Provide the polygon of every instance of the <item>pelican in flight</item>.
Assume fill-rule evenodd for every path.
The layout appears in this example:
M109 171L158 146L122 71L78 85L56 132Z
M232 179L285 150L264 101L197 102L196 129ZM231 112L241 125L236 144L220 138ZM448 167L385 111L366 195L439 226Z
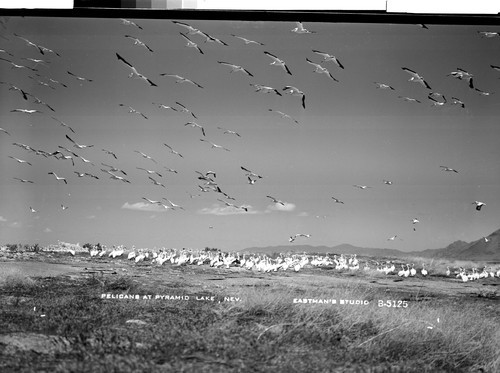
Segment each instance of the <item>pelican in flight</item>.
M117 157L115 153L111 151L106 149L102 149L102 151L103 151L109 155L112 155L116 160L117 158Z
M12 178L21 181L19 182L26 183L34 183L33 181L19 178L16 177Z
M104 171L110 174L111 175L110 178L116 180L118 180L124 182L131 183L130 181L120 176L118 176L110 172L106 171Z
M462 108L465 108L465 105L463 101L458 98L455 97L451 97L451 104L454 105L458 105Z
M452 172L458 173L459 172L455 169L445 166L439 166L443 171Z
M371 188L370 186L362 185L352 185L355 187L360 189L364 189Z
M230 34L230 35L243 41L246 45L251 44L255 44L259 45L264 46L264 44L260 42L252 40L239 36L238 36L234 34Z
M238 133L234 131L226 129L222 127L216 127L221 130L222 130L224 134L230 134L235 135L239 137L240 137L242 136Z
M168 148L169 148L171 153L179 156L182 158L184 157L179 153L180 152L175 151L172 147L165 143L163 144Z
M416 231L415 226L416 223L417 225L420 221L416 218L412 218L412 223L414 227L413 228L414 231Z
M91 177L97 179L98 179L100 178L92 174L86 172L80 173L82 172L73 171L78 177L82 177L86 176Z
M92 82L93 80L88 78L82 77L75 74L70 71L67 71L68 74L74 77L78 80L81 81L85 81Z
M271 199L275 204L282 204L280 205L285 206L285 202L282 201L275 198L271 196L267 195L266 197Z
M13 35L22 40L25 41L26 45L29 46L36 48L43 56L44 52L43 49L40 48L40 46L32 42L26 38L23 37L15 33L13 33Z
M116 167L102 163L101 163L103 166L108 167L111 169L109 170L101 170L107 173L114 172L120 172L124 175L128 175L124 171Z
M192 80L186 78L176 74L173 74L161 73L160 76L167 76L172 77L176 79L176 83L189 83L194 85L198 87L203 89L204 87L197 83Z
M67 182L66 178L57 176L56 173L51 171L52 172L48 172L48 174L50 174L54 175L57 180L61 180L65 182L66 185L67 183Z
M305 110L305 96L304 92L293 86L285 86L282 90L286 92L285 93L295 96L299 96L302 97L301 103L302 101L302 106Z
M420 103L422 102L417 99L405 96L398 96L398 98L400 98L407 102L411 102Z
M310 31L304 28L303 24L300 22L296 22L296 27L291 30L293 32L299 34L310 34L317 33L314 31Z
M204 33L200 30L188 24L177 21L171 21L175 24L183 27L187 29L188 34L193 35L198 34L203 36Z
M129 35L125 35L125 37L133 40L134 41L134 45L137 45L145 48L152 53L153 51L150 47L139 39L133 36Z
M287 119L294 121L297 125L298 124L300 123L295 119L289 115L281 111L274 110L272 109L268 109L268 111L276 113L282 117L280 118Z
M38 211L34 209L30 206L30 210L32 213L36 213Z
M431 88L421 75L420 75L416 72L408 68L404 67L402 67L402 71L403 70L411 75L409 81L411 81L422 84L425 88L430 89L432 89Z
M344 203L344 202L335 197L332 196L331 198L333 199L335 203L345 204Z
M460 68L457 68L457 71L454 71L448 74L447 76L451 76L458 79L468 81L469 88L474 89L473 80L473 75L470 73Z
M136 77L141 79L146 82L151 86L158 86L148 78L142 74L138 72L136 68L128 62L121 56L117 53L115 53L118 59L118 60L122 61L125 65L127 65L131 72L130 73L128 77L131 78Z
M176 104L181 107L180 111L184 113L191 114L196 120L197 118L197 116L190 110L185 106L180 103L181 102L176 101Z
M76 142L67 135L65 137L71 142L75 145L73 146L79 149L82 149L92 147L95 145L84 145L76 143Z
M18 112L28 114L42 113L44 112L34 109L14 109L10 111L13 112Z
M72 132L75 133L75 132L70 126L58 119L54 117L50 117L53 119L58 122L59 122L60 125L67 128Z
M159 201L151 200L145 197L142 197L142 199L146 200L148 203L153 204L161 204L161 201Z
M378 82L374 82L374 84L376 84L378 89L385 89L396 90L393 87L387 84Z
M264 177L260 175L255 173L248 169L242 166L240 166L241 169L247 173L245 175L249 177L252 177L260 179Z
M476 205L476 210L479 211L480 211L482 207L486 205L484 202L477 201L473 201L475 202L471 203Z
M0 132L6 133L6 134L10 136L10 133L4 129L0 127Z
M330 54L316 50L313 50L311 51L323 57L323 61L327 62L328 61L332 61L340 68L344 69L344 67L336 57Z
M180 34L187 42L186 46L189 47L195 48L199 53L204 54L204 52L200 49L198 45L190 39L185 34L181 33Z
M306 57L306 62L307 62L315 67L315 68L314 72L317 73L322 74L322 73L327 75L328 76L334 81L339 82L329 71L328 69L324 67L319 64L313 62L307 58Z
M155 163L157 163L157 161L155 159L148 155L140 151L136 150L133 151L139 154L143 157L152 161Z
M61 204L61 207L63 211L69 208L70 207L64 206L66 205Z
M396 235L393 236L388 238L387 240L392 241L393 241L397 238L399 237ZM402 240L400 237L399 240Z
M179 205L174 203L168 199L163 197L162 199L166 200L170 205L171 208L174 209L179 208L183 210L186 210L183 207Z
M183 125L188 126L190 126L194 128L200 128L202 132L203 136L206 136L204 127L197 123L193 122L187 122L187 123Z
M141 116L146 119L148 119L148 117L141 112L129 106L128 107L128 112L130 113L137 114ZM127 105L125 105L121 103L118 105L124 107Z
M299 233L289 237L289 242L293 242L299 237L311 238L310 237L312 236L309 234L305 234Z
M33 165L29 162L25 160L19 159L15 157L11 156L8 157L15 160L19 163L25 163L31 166Z
M135 168L141 170L142 170L146 172L151 175L151 174L155 174L159 176L160 177L162 177L162 175L156 171L154 170L149 170L144 168L138 167Z
M483 91L477 88L474 88L474 89L477 93L482 95L484 96L488 96L494 93Z
M274 93L280 96L282 96L282 95L277 89L272 87L259 84L249 84L254 87L256 92L267 93Z
M289 69L285 62L276 56L270 53L271 52L264 51L264 53L272 59L273 59L273 62L270 63L270 65L274 65L280 67L287 73L290 75L292 75L292 74Z
M122 23L122 24L130 26L134 26L140 29L141 30L143 30L143 28L134 22L126 19L121 19Z
M220 145L215 144L210 141L209 141L205 139L200 139L200 141L208 142L211 146L213 148L218 148L222 149L226 151L230 151L230 150Z
M23 69L27 69L31 70L35 72L39 71L38 70L33 68L22 65L19 65L7 59L1 58L0 59L1 60L8 62L12 65L12 68Z
M216 61L220 64L225 65L231 67L231 69L230 73L235 72L241 71L242 72L249 76L253 77L253 74L241 66L237 65L222 61Z
M482 37L489 38L500 37L500 32L484 31L477 31Z
M7 84L10 86L9 89L10 90L18 91L23 97L26 100L29 98L26 96L30 94L26 92L20 88L16 86L11 83L0 81L0 84Z
M154 185L161 186L165 188L166 188L165 185L159 182L151 177L148 177L152 182Z
M384 178L383 183L387 185L391 185L394 183L392 181L386 180Z
M152 104L157 106L158 108L163 109L169 109L175 111L179 111L175 108L164 104L156 103L153 102Z

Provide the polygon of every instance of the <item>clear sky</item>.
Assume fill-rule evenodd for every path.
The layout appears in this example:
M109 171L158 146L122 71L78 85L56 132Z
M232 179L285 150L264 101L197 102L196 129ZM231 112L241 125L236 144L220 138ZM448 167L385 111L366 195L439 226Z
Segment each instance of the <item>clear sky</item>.
M437 25L420 25L321 23L304 23L310 34L294 34L295 22L219 21L181 20L228 44L208 43L200 34L188 35L205 53L189 48L180 33L188 29L169 20L134 20L143 30L116 19L12 18L2 20L0 48L0 76L0 126L0 156L0 243L97 242L142 247L216 247L226 250L241 250L248 247L288 244L288 238L297 233L311 234L310 238L299 237L292 245L335 245L346 243L366 247L386 247L409 251L443 247L456 240L474 241L500 228L500 145L499 103L500 73L489 66L500 65L500 37L484 38L478 31L500 31L500 27ZM234 201L215 191L201 192L197 172L216 171L215 183ZM91 161L94 165L74 156L74 161L38 155L12 143L26 144L34 149L71 155L64 147ZM490 96L470 88L467 82L448 75L459 67L473 74L473 85ZM116 52L158 86L152 86L139 78L127 78L131 70L116 57ZM128 183L111 179L102 163L124 169ZM169 199L185 209L167 209L157 204L149 204L143 197L155 200ZM402 67L418 72L432 89L407 80L411 77ZM50 105L55 112L11 89L10 83ZM345 68L323 60L312 49L334 54ZM286 93L283 88L289 84L305 92L305 109L300 98ZM327 68L338 82L316 72L306 58ZM175 102L185 105L197 116L157 107L154 103L180 108ZM292 75L275 65L264 50L284 60ZM274 87L282 94L256 92L251 83ZM263 176L251 186L241 166ZM254 76L233 71L218 61L241 65ZM161 73L178 74L204 87L179 82ZM19 37L58 52L42 54ZM433 91L447 98L442 106L427 97ZM124 35L136 36L154 51L139 46ZM231 33L265 44L246 44ZM268 109L285 112L300 123L284 118ZM65 137L93 147L78 149ZM44 113L26 114L13 109L38 109ZM185 124L192 121L205 127L206 137L199 129ZM390 84L395 90L379 89L374 82ZM128 112L128 105L143 113L148 119ZM246 207L248 211L227 206L220 200ZM89 173L100 178L78 177L75 171ZM137 167L158 171L162 176L150 175ZM486 203L480 212L475 209L474 200ZM212 148L202 138L230 150ZM93 81L78 81L68 71ZM453 103L452 96L463 101L465 108ZM36 64L24 58L42 59L48 62ZM459 173L443 171L440 166L455 168ZM14 68L10 62L38 69ZM67 180L66 184L47 172L53 172ZM278 205L265 196L272 196L284 202ZM421 102L408 102L398 96L415 98ZM70 125L74 133L51 117ZM217 127L237 132L241 137L225 132ZM113 150L118 160L101 150ZM184 156L172 154L165 143ZM167 187L154 185L148 175ZM29 161L31 165L20 163L11 157ZM135 151L154 157L156 163ZM361 190L353 185L370 186ZM49 81L49 77L68 86ZM413 226L413 217L421 222Z

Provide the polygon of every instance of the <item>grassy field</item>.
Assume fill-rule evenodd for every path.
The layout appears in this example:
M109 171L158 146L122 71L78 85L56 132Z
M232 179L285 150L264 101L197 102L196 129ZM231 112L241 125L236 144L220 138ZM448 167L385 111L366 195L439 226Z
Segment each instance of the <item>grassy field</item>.
M406 296L408 307L378 307L378 299L390 299L398 295L383 288L367 287L369 275L359 281L323 282L315 277L304 277L304 281L298 281L295 274L264 274L272 278L263 285L241 281L245 274L231 273L235 282L214 281L216 285L208 285L207 281L193 281L199 268L179 267L175 269L129 266L127 272L115 270L114 274L72 277L67 276L28 278L17 272L8 273L0 286L0 372L52 372L392 372L500 372L500 321L497 301L479 302L472 298L448 297L430 297L421 292L416 296ZM327 294L335 294L336 299L369 301L370 305L354 305L297 303L297 299L325 299ZM106 299L106 293L115 296L120 294L137 295L141 299ZM156 294L187 297L191 299L153 299ZM224 272L209 268L202 273L213 277ZM161 280L158 276L170 270L171 274L168 281ZM152 295L152 299L143 299L145 295Z

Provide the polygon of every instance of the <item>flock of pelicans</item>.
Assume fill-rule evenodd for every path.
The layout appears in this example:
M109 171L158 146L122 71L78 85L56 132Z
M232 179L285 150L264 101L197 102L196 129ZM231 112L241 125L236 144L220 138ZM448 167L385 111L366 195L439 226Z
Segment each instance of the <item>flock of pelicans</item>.
M18 57L6 50L0 49L1 54L0 61L11 65L13 69L31 74L28 78L49 89L55 90L69 85L40 73L38 67L50 68L51 60L46 58L50 55L61 57L59 53L32 41L21 35L13 33L14 38L23 41L27 48L40 54L42 58L22 57L30 66L22 65L13 60ZM327 265L325 261L330 261L329 265L342 268L357 269L342 256L338 258L315 258L315 264L308 260L306 256L293 256L274 259L251 256L238 257L207 254L204 259L200 253L195 262L200 264L214 260L225 264L230 258L241 263L246 267L273 268L299 268L308 263L312 265ZM38 156L71 162L74 167L76 160L82 161L81 165L96 167L95 163L79 154L81 150L86 151L97 146L78 143L74 128L54 116L50 116L66 130L71 131L71 137L66 133L67 146L59 145L57 150L48 151L34 148L30 145L15 142L12 144ZM202 38L206 46L211 45L229 46L226 42L215 37L185 22L171 21L183 31L178 33L186 43L186 48L194 50L195 55L206 55L194 38ZM231 203L235 198L223 191L216 181L215 171L202 172L196 171L198 175L198 192L214 191L221 197L216 199L228 208L249 211L248 205ZM186 114L191 120L183 125L200 130L202 136L199 140L206 143L213 149L231 150L206 139L206 128L197 122L197 115L181 102L175 100L175 104L152 103L159 108ZM2 81L0 84L8 86L9 91L15 92L26 102L31 102L45 108L41 110L28 108L14 108L10 111L27 115L42 114L47 110L55 114L55 109L40 98L11 82ZM315 58L322 58L319 63L305 57L306 64L313 66L313 72L324 76L334 82L339 82L325 65L329 63L336 69L345 69L340 59L332 54L312 48ZM410 76L409 81L423 86L433 106L442 106L450 102L443 94L434 91L423 75L407 67L400 67ZM279 88L258 84L250 84L258 92L281 96L286 94L300 98L301 109L306 109L306 93L295 86L289 85ZM157 87L156 79L145 75L126 58L119 53L115 53L118 66L127 68L129 78L139 79L151 87ZM451 77L465 82L471 90L483 96L488 96L492 93L479 90L475 83L473 74L461 68L447 74ZM102 168L97 166L101 171L111 179L131 184L127 172L106 162L101 162ZM270 65L282 70L288 76L293 74L286 62L273 53L263 50L264 55L271 60ZM159 200L141 197L149 204L165 209L184 209L166 197ZM156 262L183 258L193 263L194 259L192 252L189 258L185 258L186 252L166 253L162 251L154 258ZM249 77L255 76L247 68L231 62L216 60L218 64L230 69L230 73L244 74ZM166 188L158 178L163 176L158 170L141 167L134 168L147 173L148 179L153 185ZM201 84L177 74L163 73L159 76L174 78L177 83L188 84L200 89L204 88ZM262 176L241 165L246 182L253 186ZM124 37L133 41L134 48L139 47L150 53L154 50L137 37L126 33ZM233 34L228 34L246 45L264 46L264 43ZM316 34L314 30L308 30L301 22L296 22L296 27L289 31L298 34ZM102 175L97 176L94 172L74 170L73 173L79 178L99 179ZM67 69L66 74L82 84L91 83L93 79L81 76ZM127 104L120 103L119 106L126 108L130 114L138 115L147 121L148 116ZM70 178L59 175L53 170L46 174L52 175L57 183L71 184ZM499 32L477 31L482 38L500 38ZM133 150L139 156L154 163L156 168L159 163L151 156L139 150ZM298 124L297 120L284 112L273 109L268 110ZM390 84L374 82L378 90L395 90ZM451 104L465 109L465 103L457 97L452 97ZM141 26L129 20L121 19L124 25L134 27L138 30L144 30ZM221 127L216 127L225 134L241 137L240 133ZM20 164L32 166L32 162L10 155L9 157ZM301 233L290 236L289 242L293 242L300 237L310 238L310 234ZM113 161L119 159L113 150L101 149ZM164 143L169 152L183 159L183 155L168 144ZM272 196L266 195L274 204L285 206L286 202ZM479 212L486 203L481 201L469 201ZM446 166L439 166L443 172L458 173L456 169ZM406 101L416 103L421 103L415 98L398 96ZM32 180L13 177L21 183L36 183ZM400 272L404 277L408 270L408 277L414 272L407 267ZM364 190L372 186L355 184L352 186ZM413 230L420 219L412 218ZM343 204L340 199L332 196L333 202ZM38 213L38 209L28 206L31 213ZM490 65L494 71L499 72L500 66ZM178 173L174 169L163 167L167 172ZM6 129L0 128L4 135L12 135ZM385 185L393 185L391 180L382 180ZM67 210L68 206L61 204L61 210ZM395 235L387 239L393 241L399 236ZM141 257L138 253L136 260Z
M400 277L414 277L418 275L424 277L430 275L424 262L418 272L414 264L398 264L402 270L397 270L395 261L380 262L367 259L362 266L356 254L348 255L317 255L290 253L281 253L272 257L265 254L230 252L223 252L219 250L201 250L186 248L180 249L163 247L159 249L135 248L134 245L130 251L123 245L114 245L109 250L105 245L97 244L87 244L83 246L88 249L91 258L123 258L136 263L147 261L152 265L161 266L165 263L178 266L187 265L207 265L214 268L240 268L262 272L294 271L298 272L304 268L327 267L338 270L351 271L375 271L389 275L396 275ZM447 277L455 276L465 282L491 277L500 278L500 266L497 270L485 266L481 272L476 268L472 268L469 272L464 268L460 267L452 272L448 266L445 273ZM75 249L65 249L73 256L77 255Z

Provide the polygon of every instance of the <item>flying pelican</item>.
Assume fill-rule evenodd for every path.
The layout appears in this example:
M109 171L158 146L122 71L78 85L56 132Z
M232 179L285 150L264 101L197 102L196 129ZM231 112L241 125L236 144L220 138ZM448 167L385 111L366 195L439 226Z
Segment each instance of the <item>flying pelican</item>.
M200 128L202 132L203 136L206 136L205 132L204 127L194 122L187 122L187 123L183 125L185 126L189 126L188 125L194 128Z
M153 182L154 185L161 186L165 188L166 188L165 185L159 182L151 177L147 177Z
M421 75L420 75L416 72L408 68L404 67L402 67L402 71L403 70L411 75L411 78L408 80L411 81L422 84L425 88L430 89L432 89L431 88Z
M142 30L143 30L143 28L134 22L126 19L121 19L122 23L122 24L127 25L135 26L136 27Z
M8 157L15 160L19 163L25 163L31 166L32 166L32 164L25 160L19 159L15 157L11 156Z
M215 42L222 45L227 46L229 45L225 42L204 32L200 33L205 37L205 43L210 42Z
M168 106L164 104L155 103L153 102L152 104L157 106L158 108L165 109L170 109L174 111L179 111L175 108L170 106Z
M170 146L165 143L164 144L165 146L170 149L171 153L179 156L183 158L183 157L180 153L176 151Z
M67 180L65 178L57 176L56 173L51 171L52 172L48 172L48 174L53 174L57 180L61 180L65 182L65 184L67 184Z
M131 183L130 181L122 177L116 175L110 172L108 172L111 176L110 178L116 180L122 181L124 182ZM108 171L104 171L106 172Z
M241 66L237 65L222 61L216 61L220 64L225 65L231 67L231 69L230 73L239 71L243 72L249 76L253 77L253 74Z
M193 35L198 34L203 36L204 33L200 30L191 26L191 25L177 21L171 21L175 24L183 27L187 29L188 33L188 34Z
M63 211L69 208L70 207L65 206L62 204L61 203L61 207Z
M290 94L294 96L301 96L302 98L302 106L305 110L305 96L304 92L293 86L285 86L282 90L286 92L284 93Z
M394 183L392 181L386 180L384 178L383 183L387 185L391 185Z
M391 86L389 85L384 83L374 82L374 84L376 84L378 89L385 89L396 90Z
M463 108L465 108L465 106L464 102L460 100L461 99L455 97L451 97L452 101L451 104L454 105L459 105Z
M309 234L305 234L299 233L297 234L293 235L295 236L290 236L289 238L289 242L293 242L299 237L311 238L310 237L312 236Z
M282 96L282 94L275 88L269 86L265 86L260 84L249 84L252 86L257 90L254 91L258 92L267 93L275 93L280 96Z
M195 118L197 119L197 116L190 110L185 106L180 103L181 102L176 101L176 104L181 107L180 111L184 113L190 114Z
M397 238L397 235L395 235L390 237L386 240L393 241ZM401 238L398 239L403 240Z
M37 104L43 105L45 106L50 110L54 112L56 111L49 105L48 104L37 97L32 95L32 96L34 99L34 103Z
M264 51L264 53L272 59L273 59L273 62L270 63L270 65L274 65L280 67L287 73L290 75L292 75L292 74L289 69L285 62L276 56L270 53L271 52Z
M22 179L16 177L12 178L21 181L19 182L26 183L34 183L34 182L30 180Z
M145 48L149 51L152 52L154 51L146 44L139 39L133 36L129 35L125 35L126 38L130 38L130 39L134 40L134 45L137 45Z
M0 132L6 133L6 134L10 136L10 133L4 129L0 127Z
M117 157L115 153L109 150L103 149L101 150L110 155L112 155L116 160L117 158Z
M186 36L185 34L181 33L180 34L187 42L186 46L189 47L195 48L197 49L199 53L204 54L204 52L200 49L198 45Z
M224 134L230 134L235 135L239 137L240 137L242 136L238 133L234 131L226 129L221 127L216 127L221 130L222 130Z
M168 199L163 197L162 199L166 200L170 205L172 209L179 208L183 210L185 209L183 207L179 205L174 203Z
M328 61L332 61L339 67L343 69L344 69L344 67L336 57L330 54L316 50L313 50L311 51L323 57L323 61L327 62Z
M404 96L398 96L398 98L400 98L404 100L404 101L411 102L421 103L422 102L417 99L413 98Z
M246 176L259 178L259 179L263 178L262 176L257 174L242 166L240 166L241 169L246 172Z
M289 115L281 111L274 110L272 109L268 109L268 111L276 113L282 117L280 118L287 119L294 121L297 125L298 124L300 123L295 119L293 118Z
M115 53L118 59L128 66L131 71L128 77L130 78L135 77L139 78L146 82L151 86L158 86L154 83L148 78L142 74L138 72L134 66L133 66L117 53Z
M492 94L494 93L488 92L486 92L481 90L477 88L473 89L478 93L484 96L488 96Z
M127 175L124 171L116 167L102 163L101 163L103 166L108 167L111 169L109 170L101 170L107 173L116 172L120 172L125 175Z
M10 111L13 112L18 112L28 114L42 113L44 112L34 109L14 109Z
M476 210L479 211L480 211L482 207L486 205L484 202L477 201L473 201L475 202L471 203L476 205Z
M38 211L34 209L30 206L30 210L32 213L36 213Z
M152 161L155 163L157 163L157 161L155 159L148 155L140 151L136 150L133 151L139 154L143 157Z
M353 185L353 186L358 188L360 189L364 189L371 188L370 186L360 185Z
M226 151L230 151L230 150L220 145L215 144L210 141L209 141L205 139L200 139L200 141L209 142L207 143L211 144L212 148L220 148Z
M500 37L500 33L499 32L483 31L477 31L481 36L487 38Z
M331 198L333 199L335 203L345 204L344 203L344 202L335 197L332 196Z
M65 123L54 117L51 117L51 118L60 123L61 126L68 128L71 132L75 133L75 132L70 126Z
M200 88L204 88L204 87L197 83L191 80L176 74L173 74L161 73L160 76L167 76L176 78L176 83L189 83L194 85Z
M164 169L168 171L169 172L174 173L178 173L178 171L174 169L164 166Z
M445 96L439 93L432 93L428 95L428 99L432 100L433 101L432 105L435 106L442 106L446 104L447 102ZM436 96L441 97L443 101L438 101L433 97Z
M15 33L13 33L13 35L19 38L25 42L27 46L35 47L43 56L44 52L40 47L40 46L21 36Z
M460 68L457 68L457 71L454 71L448 74L447 75L447 76L451 76L458 79L468 81L469 88L474 89L473 80L473 74L470 73Z
M306 58L306 62L307 62L312 65L316 67L315 68L314 72L319 73L319 74L323 73L327 75L333 80L337 82L339 82L328 70L328 69L324 67L319 64L313 62Z
M275 198L271 196L267 195L266 197L271 199L275 204L280 204L284 206L285 206L285 202L282 201Z
M92 82L94 80L90 79L76 75L73 73L69 71L67 71L68 74L76 78L77 80L84 81Z
M239 36L238 36L234 34L229 34L232 36L241 40L243 40L246 45L251 44L255 44L259 45L264 46L264 44L260 42L252 40Z
M82 177L86 176L91 177L97 179L98 179L100 178L92 174L86 172L82 173L81 172L73 171L78 177Z
M136 169L139 169L144 171L151 175L151 174L155 174L159 176L160 177L162 177L162 175L156 171L152 170L144 169L146 168L136 167Z
M128 107L128 112L131 113L141 115L143 118L148 119L148 117L141 112L129 106ZM125 107L127 105L125 105L121 103L120 102L119 106Z
M161 201L159 201L151 200L145 197L142 197L142 199L146 200L148 203L153 204L161 204Z
M317 33L314 31L310 31L304 28L303 24L300 22L296 22L296 27L291 30L293 32L299 34L310 34Z
M95 145L82 145L77 143L67 135L65 137L74 144L74 147L76 147L80 149L89 148L87 147L92 147Z
M1 58L0 59L1 60L8 62L12 65L12 68L23 69L23 68L26 69L33 70L31 71L37 72L38 70L33 68L22 65L19 65L7 59Z
M10 90L18 91L26 101L28 99L27 95L30 94L26 92L20 88L16 86L11 83L0 81L0 84L7 84L10 86L9 89Z
M442 168L443 171L453 172L457 173L459 172L455 169L445 166L440 166L438 167Z
M236 209L242 209L248 212L248 208L245 206L239 206L235 205L223 200L219 199L216 199L219 201L225 204L226 206L235 208Z

